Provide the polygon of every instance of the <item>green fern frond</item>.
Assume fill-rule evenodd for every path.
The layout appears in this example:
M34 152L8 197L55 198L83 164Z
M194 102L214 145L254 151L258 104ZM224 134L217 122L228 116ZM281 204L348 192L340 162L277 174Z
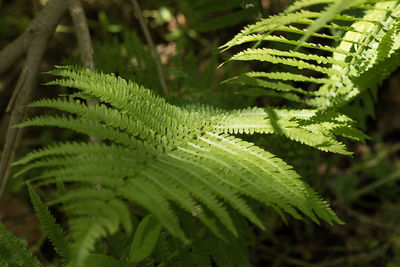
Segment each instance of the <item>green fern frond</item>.
M346 65L344 61L340 61L336 60L331 57L327 57L311 54L306 54L298 52L290 51L283 51L275 49L261 48L263 49L248 49L237 54L232 56L230 60L240 60L247 61L254 60L263 61L267 61L271 63L279 63L287 65L296 67L301 69L305 68L326 74L337 74L337 72L330 72L329 70L318 65L307 63L302 60L315 61L320 64L333 64L342 66ZM290 57L292 61L279 60L280 57Z
M231 57L230 60L262 61L278 65L277 68L294 67L293 70L279 72L287 79L278 83L274 81L274 76L268 76L269 72L257 72L263 74L263 80L239 76L235 79L250 88L242 90L245 94L279 96L276 92L267 89L282 91L282 97L292 101L318 108L342 107L366 90L372 89L399 66L400 28L399 24L400 2L379 0L331 1L305 0L296 2L284 12L246 27L230 41L220 48L226 49L246 43L254 42L253 48L242 51ZM339 35L315 32L319 29L332 29L344 32L343 36ZM295 52L287 46L272 48L275 43L283 43L298 48ZM318 5L326 8L322 12L309 11L308 8L313 8ZM300 87L292 86L297 82L302 82ZM255 47L266 44L268 47L260 48ZM316 73L311 74L303 69L311 70ZM350 7L354 13L346 13ZM314 38L309 42L304 42L310 37ZM324 45L334 41L333 45Z
M109 126L125 131L129 134L133 136L137 137L142 140L150 141L156 141L160 142L160 140L152 140L152 138L156 138L153 131L147 127L139 121L134 121L130 120L130 117L114 109L108 109L105 105L89 106L77 100L65 98L66 99L43 99L35 102L29 105L29 107L37 107L54 108L88 118L105 123Z
M271 35L251 34L252 35L247 35L240 38L233 45L239 45L250 42L257 42L266 41L287 44L293 46L294 50L299 44L300 46L300 41L295 39L289 39L282 36ZM342 49L320 44L304 42L301 45L302 47L317 50L329 52L335 52L337 53L351 56L355 56L355 54ZM280 30L284 29L280 27L275 30ZM350 40L351 43L357 43L354 41ZM292 30L288 30L288 32L292 32ZM304 57L308 56L304 53ZM305 24L307 22L302 22Z
M70 87L74 87L98 98L102 101L111 104L120 112L124 114L128 114L157 134L164 136L164 141L173 140L173 137L180 136L194 136L190 133L199 131L205 123L197 113L188 113L178 107L167 104L164 99L155 95L150 91L131 82L129 83L121 78L116 78L112 75L107 75L98 73L94 74L88 70L84 70L77 72L72 68L60 68L50 74L59 75L70 79L57 80L47 84L57 84Z
M21 165L25 165L28 163L38 159L52 155L77 155L94 154L98 155L102 157L111 154L120 155L124 157L129 157L132 161L134 158L139 161L139 158L132 154L130 149L117 145L93 144L74 142L67 142L63 143L53 144L43 149L35 150L27 154L19 160L13 163L14 166Z
M40 116L26 121L18 125L18 127L41 126L53 126L65 128L89 135L98 137L105 140L110 140L128 147L134 148L139 146L137 143L138 141L128 135L123 134L116 129L107 126L96 120L91 120L87 118L80 118L78 119L73 116L60 116L56 117L50 116Z
M24 166L17 175L22 175L33 169L43 169L42 173L30 180L41 185L56 183L73 183L74 187L49 203L61 202L69 216L72 239L71 258L76 266L81 266L93 251L97 238L115 233L121 224L127 233L131 231L130 213L124 200L131 201L147 210L174 236L184 241L190 237L176 214L183 211L192 219L200 222L211 232L223 240L227 240L226 233L235 236L239 234L233 218L234 211L263 229L264 225L249 203L255 200L274 209L284 218L285 212L300 220L305 215L318 224L320 219L330 223L343 223L329 207L300 177L290 166L272 154L250 143L230 135L237 133L263 133L278 134L322 150L349 154L342 143L336 141L335 135L363 140L365 136L351 128L354 121L343 115L333 111L319 112L315 110L260 108L227 111L209 106L191 105L181 108L169 104L146 89L114 76L78 69L74 67L60 67L52 73L67 77L49 83L77 87L86 95L95 97L108 104L88 108L81 102L73 99L43 100L35 102L30 106L52 108L73 114L66 116L40 116L29 120L18 126L50 126L65 127L83 133L104 138L103 144L66 143L53 145L30 153L14 164ZM297 77L290 75L282 79Z
M330 116L326 114L325 121L322 115L311 110L276 109L270 108L263 109L259 107L245 110L235 111L217 116L213 118L215 122L214 129L219 132L224 133L245 133L249 134L256 133L273 133L283 135L289 138L317 148L321 150L344 154L350 154L344 145L336 141L335 135L343 135L337 129L351 128L351 119L336 113L331 113ZM352 130L354 140L364 140L368 137L361 132L356 130ZM302 121L301 116L307 116ZM332 116L338 116L337 118Z
M89 163L82 165L74 166L72 169L70 166L55 168L43 171L41 175L40 175L30 181L35 182L39 181L41 185L45 185L53 183L64 182L79 182L87 184L95 185L100 184L111 188L115 188L119 187L123 185L123 179L119 175L119 173L114 172L111 166L103 164L103 166L98 165L101 161L98 159L93 163ZM84 159L82 156L81 163Z
M69 238L59 224L56 223L55 219L50 212L47 207L42 201L39 196L30 184L28 184L28 188L32 203L34 207L36 215L37 215L44 230L58 255L62 257L61 261L65 263L68 262L69 256Z
M294 208L296 207L316 222L318 221L313 212L313 210L322 218L326 219L330 224L334 221L341 222L337 217L330 217L334 214L330 209L326 209L326 204L321 202L314 192L305 184L300 180L298 174L294 171L285 163L271 154L257 147L252 144L230 136L226 136L208 133L205 138L200 138L201 143L198 144L204 149L214 150L212 154L221 155L226 155L226 157L216 158L211 158L218 162L231 173L233 179L229 181L238 187L242 190L242 194L249 194L248 188L254 193L248 197L254 197L277 210L284 210L295 217L300 219L300 216Z
M319 12L313 12L309 11L301 10L302 11L289 13L285 15L283 14L272 16L266 19L263 19L256 23L255 24L246 26L244 29L231 40L222 46L220 47L224 49L228 49L236 45L241 44L245 41L241 39L252 34L262 31L268 32L273 31L280 25L285 25L291 23L295 23L301 21L302 19L315 18L319 16Z
M364 0L341 0L333 2L332 3L332 4L327 7L324 12L321 13L320 17L313 22L306 30L306 32L302 37L300 40L300 43L298 47L314 33L324 26L326 24L333 18L338 14L344 10L348 9L353 6L359 4L363 3L366 1Z
M257 85L251 83L255 80L254 82L259 81L259 80L264 82L266 81L258 78L267 78L273 80L281 80L286 81L286 80L298 82L310 82L320 84L325 84L329 82L329 80L325 78L321 78L309 77L297 74L290 73L284 72L268 72L270 73L262 72L247 72L227 81L230 82L238 80L237 84L238 83L242 84ZM286 84L285 86L289 86L290 89L294 91L298 90L297 92L308 95L316 95L316 92L312 92L301 89L297 89L292 86ZM281 90L284 91L286 90Z
M337 2L334 0L304 0L302 1L297 1L287 8L286 11L288 13L300 10L314 5L327 4L331 4Z
M39 267L43 266L27 247L13 234L8 230L2 222L0 222L0 245L7 249L8 252L15 262L20 266L26 266ZM11 260L9 259L2 259L5 260Z
M156 217L171 234L185 242L189 242L181 230L177 219L171 207L166 199L155 186L146 180L140 180L132 179L124 187L119 188L119 194L120 194L127 199L134 201L148 210Z
M97 198L88 198L83 194L69 202L64 202L64 209L69 216L69 222L72 240L71 251L72 266L86 266L85 263L94 247L97 238L113 234L118 230L121 223L128 235L132 230L132 225L129 210L125 203L117 198L105 199L103 195L101 199Z

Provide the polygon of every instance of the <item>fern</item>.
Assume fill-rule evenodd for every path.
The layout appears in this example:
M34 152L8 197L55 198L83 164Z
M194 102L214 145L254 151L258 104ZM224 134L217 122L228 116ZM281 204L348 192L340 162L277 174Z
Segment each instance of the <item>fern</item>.
M68 237L60 226L56 224L55 219L48 210L47 208L40 198L40 197L29 184L28 187L32 202L36 213L40 221L45 233L49 236L49 239L53 245L58 255L62 257L62 262L68 262L69 254L69 242Z
M0 263L4 266L8 266L8 262L12 262L13 259L17 265L22 266L28 266L37 267L42 266L38 260L20 240L6 228L2 222L0 222L0 245L6 249L9 254L10 258L0 258Z
M72 258L73 266L86 266L85 263L91 252L94 248L95 242L99 237L108 235L117 232L118 228L121 223L125 228L126 231L129 235L130 229L130 220L126 217L129 216L129 211L123 202L122 202L117 199L112 199L108 201L97 199L89 199L84 201L69 203L65 207L66 212L72 217L70 220L70 230L74 241L72 244Z
M322 12L318 19L315 20L307 29L305 33L302 37L300 41L300 45L299 46L313 34L315 33L321 28L329 22L334 16L338 14L344 10L346 10L353 6L364 2L363 0L341 0L339 1L332 1L332 4L328 6L324 12Z
M227 111L207 106L189 106L181 108L169 104L148 90L120 78L73 67L60 67L51 73L65 78L48 83L79 88L83 94L79 97L97 97L105 104L95 107L89 107L76 100L65 98L53 100L47 99L34 102L31 106L55 108L73 115L40 116L30 119L18 126L58 126L102 138L106 143L98 144L69 143L54 145L49 148L32 152L14 164L25 164L19 175L35 168L43 168L43 173L32 180L40 184L76 182L95 185L99 189L92 189L81 186L59 197L70 219L70 228L72 235L72 258L77 266L81 266L94 248L94 243L97 238L115 233L121 223L127 233L131 232L129 213L122 199L133 201L150 211L170 233L184 241L187 237L174 213L175 205L191 214L195 213L198 220L219 238L226 239L223 228L237 237L237 230L228 209L232 208L258 226L264 228L262 221L256 215L248 203L251 198L271 207L283 216L285 211L300 220L304 214L319 224L318 217L330 223L342 223L324 201L307 185L299 179L299 175L280 159L250 143L230 135L237 133L258 133L279 134L321 150L349 154L343 144L336 140L335 135L348 137L362 141L366 136L352 128L352 119L333 111L322 114L311 110L296 110L269 108L257 108Z
M280 48L259 48L253 47L238 53L229 59L237 61L264 61L281 66L292 67L289 71L279 72L275 75L267 72L254 72L246 73L228 81L251 87L253 96L266 95L281 96L286 99L313 107L327 109L325 108L341 107L348 103L361 93L369 89L373 89L398 66L399 48L399 26L398 15L400 8L399 1L362 0L358 1L325 1L306 0L297 2L281 14L260 21L246 27L222 48L226 49L246 43L253 42L258 46L267 42L272 46L277 43L282 43L287 45ZM325 5L332 4L322 13L306 10L320 4ZM316 32L319 28L344 32L343 36ZM350 6L353 10L352 15L345 13ZM334 41L333 46L327 46L322 43ZM311 70L315 75L310 77L308 72L303 69ZM313 37L313 42L306 42L307 37ZM300 83L302 87L295 87L292 83ZM278 93L269 92L266 88ZM249 95L249 90L243 92ZM327 23L331 18L333 22Z

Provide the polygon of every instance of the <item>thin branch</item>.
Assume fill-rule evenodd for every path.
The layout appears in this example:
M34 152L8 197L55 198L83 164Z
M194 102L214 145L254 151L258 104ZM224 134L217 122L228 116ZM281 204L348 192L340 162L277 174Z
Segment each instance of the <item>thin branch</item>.
M21 123L26 115L25 106L29 103L34 91L43 55L49 41L55 29L66 10L68 5L68 1L51 0L38 15L43 17L34 19L25 33L28 36L18 40L30 39L30 44L27 53L27 57L15 88L15 99L8 106L11 114L6 134L5 143L2 151L0 163L0 200L3 195L9 179L11 171L10 172L11 163L14 158L16 148L21 136L21 130L12 126ZM20 45L25 47L24 41L14 41ZM4 50L0 53L0 57L3 52L8 50Z
M0 65L0 74L1 74L7 70L10 66L14 64L16 60L20 58L26 51L28 49L29 43L31 40L31 36L28 31L25 31L25 32L12 42L8 45L2 50L0 52L0 57L2 61Z
M71 0L71 3L69 7L69 11L75 28L79 45L81 59L83 67L93 70L95 70L95 65L94 61L92 44L89 30L83 8L80 0Z
M93 70L95 70L95 65L93 53L93 50L90 33L86 19L85 13L80 0L71 0L71 3L69 7L69 11L75 28L79 45L80 54L81 60L83 67ZM101 143L101 139L94 136L90 136L89 141L96 144ZM94 106L99 103L94 99L88 99L87 104Z
M25 116L25 105L30 101L36 84L37 74L38 74L41 61L47 42L47 38L39 36L34 39L29 49L26 61L17 83L16 90L19 92L16 98L14 107L12 109L11 115L6 135L6 139L1 157L0 166L0 199L7 185L10 174L10 166L15 153L16 145L19 141L17 137L19 136L20 129L13 127L15 125L21 122Z
M17 38L13 42L8 45L2 50L0 52L0 57L1 61L0 68L0 74L6 71L9 67L13 65L18 58L25 54L33 38L37 32L48 32L52 31L59 22L63 16L66 10L68 1L50 0L43 8L39 13L30 23L27 29Z
M161 86L163 91L166 96L168 95L168 90L162 70L161 65L160 59L157 51L152 40L150 33L145 22L139 5L137 1L138 0L131 0L133 6L137 17L140 23L143 32L150 49L152 57L155 62L158 76L160 81Z

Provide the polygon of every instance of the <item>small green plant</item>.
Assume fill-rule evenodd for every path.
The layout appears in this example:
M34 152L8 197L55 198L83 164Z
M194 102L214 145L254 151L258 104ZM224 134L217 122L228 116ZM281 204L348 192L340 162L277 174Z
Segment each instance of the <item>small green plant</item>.
M304 215L317 224L321 219L329 223L342 223L329 206L286 162L254 144L239 138L238 134L278 135L323 151L351 155L338 137L362 142L368 137L357 129L352 107L359 104L350 103L358 96L365 100L359 105L371 104L369 93L399 65L399 1L352 1L348 6L336 5L334 1L305 0L296 2L281 14L264 19L246 27L222 48L227 49L252 42L252 47L233 55L230 61L258 61L260 65L274 70L245 72L226 82L241 85L240 93L252 96L264 95L286 99L296 103L291 107L253 107L230 110L199 104L176 106L137 84L118 77L73 66L59 66L49 74L63 77L48 83L78 89L75 93L56 99L44 99L32 103L29 107L52 108L65 113L58 115L46 115L29 119L17 127L38 126L51 126L65 128L102 139L103 143L69 142L56 144L31 152L13 164L23 166L16 177L38 168L41 173L30 179L29 191L37 214L62 263L68 266L121 266L154 264L174 266L212 266L212 261L219 266L250 266L243 240L249 233L248 221L264 230L265 226L258 207L269 206L284 219L287 213L297 219L304 219ZM33 188L51 184L57 185L58 197L47 204L60 203L68 219L68 235L57 223ZM2 244L19 264L24 258L14 250L21 245L0 225ZM26 249L21 249L22 256L38 265ZM318 20L323 13L332 15L333 22ZM89 99L97 99L101 104L89 107L84 103ZM100 246L100 239L105 239L112 249ZM330 6L324 11L312 11L321 6ZM117 251L111 257L108 251Z

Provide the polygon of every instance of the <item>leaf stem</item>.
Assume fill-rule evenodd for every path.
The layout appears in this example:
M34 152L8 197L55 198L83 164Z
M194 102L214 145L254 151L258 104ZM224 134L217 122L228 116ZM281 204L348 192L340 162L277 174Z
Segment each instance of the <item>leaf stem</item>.
M165 96L169 95L168 94L168 90L164 76L163 72L162 71L159 55L155 47L149 31L142 14L141 9L137 1L138 0L131 0L131 2L134 8L137 17L139 21L149 47L151 51L151 54L156 65L156 68L159 80L163 91Z

